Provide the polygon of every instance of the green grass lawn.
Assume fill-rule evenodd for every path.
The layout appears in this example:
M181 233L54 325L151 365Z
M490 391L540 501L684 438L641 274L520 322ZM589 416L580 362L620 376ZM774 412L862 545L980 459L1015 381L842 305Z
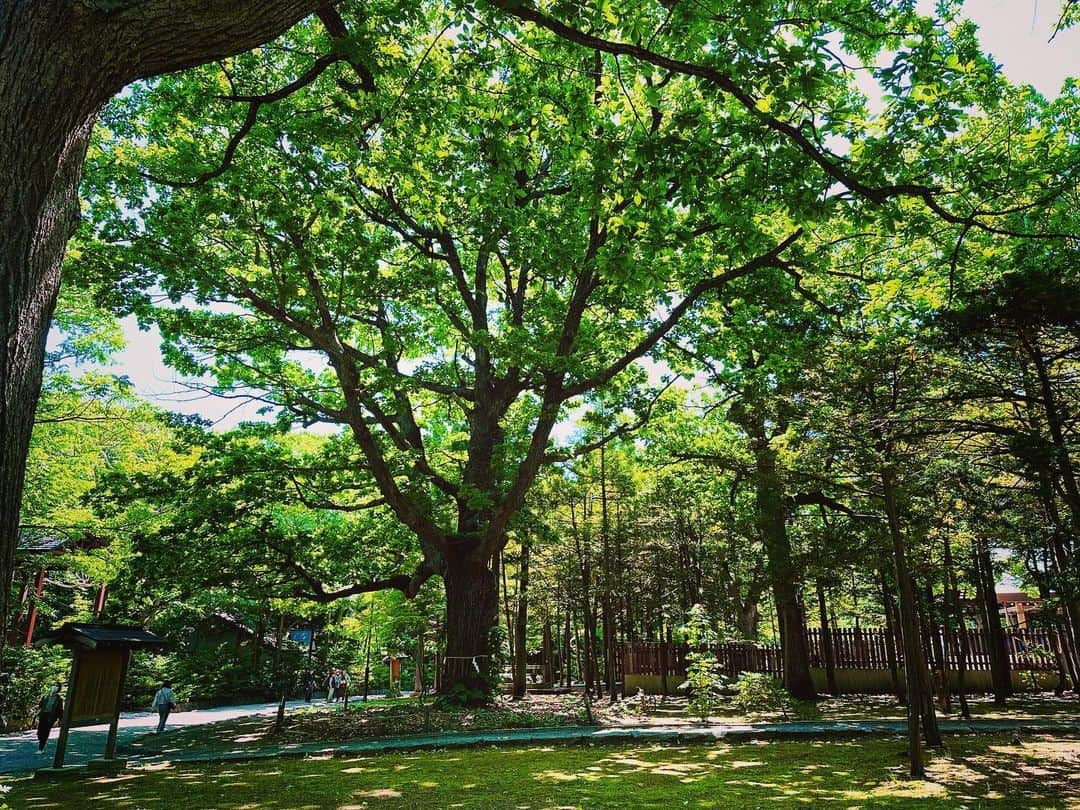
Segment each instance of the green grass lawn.
M274 733L274 716L260 715L177 729L160 736L149 734L122 746L121 755L172 755L195 751L245 751L273 745L320 741L330 742L430 732L554 726L580 723L580 696L532 698L522 702L503 702L499 707L482 710L431 711L428 715L416 699L381 700L351 707L347 714L339 704L329 707L319 704L290 711L283 734ZM904 719L907 711L887 696L847 696L840 698L824 698L816 704L801 704L789 715L790 720L847 720ZM972 697L972 716L977 719L1039 719L1080 720L1080 702L1073 698L1059 699L1050 694L1016 696L1005 709L995 707L988 695ZM685 712L685 698L670 698L644 715L637 712L640 702L632 698L624 702L629 711L612 717L606 702L597 702L596 713L601 724L695 724L695 720ZM783 722L783 716L776 712L747 715L721 706L711 721L717 723ZM956 711L941 718L958 719Z
M934 754L928 782L913 782L903 778L904 746L897 739L866 741L769 742L673 747L613 746L552 748L489 748L341 758L266 761L225 765L160 766L131 771L119 777L63 783L16 782L7 799L12 808L243 808L247 810L400 808L681 808L890 807L1080 808L1080 738L950 737L948 750Z

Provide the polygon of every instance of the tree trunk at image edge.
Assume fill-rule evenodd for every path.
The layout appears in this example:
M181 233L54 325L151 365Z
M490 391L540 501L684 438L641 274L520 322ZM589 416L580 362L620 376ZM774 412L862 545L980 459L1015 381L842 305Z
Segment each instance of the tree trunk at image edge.
M491 631L497 620L499 589L497 575L488 562L478 560L470 553L447 554L445 571L443 575L446 597L446 645L440 693L465 703L474 705L485 702L492 692L497 672L496 651L491 646Z
M78 222L78 191L90 132L102 105L132 81L186 68L245 51L276 37L322 4L321 0L237 0L208 3L203 0L145 0L139 3L78 3L67 0L0 0L0 311L0 619L6 618L29 444L42 376L45 344L60 285L60 273L66 246Z

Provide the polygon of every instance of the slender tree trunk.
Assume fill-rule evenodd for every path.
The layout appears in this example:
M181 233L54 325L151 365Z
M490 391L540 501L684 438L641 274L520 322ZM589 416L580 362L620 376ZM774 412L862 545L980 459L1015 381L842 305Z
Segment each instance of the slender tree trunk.
M414 671L414 692L422 695L425 691L425 679L424 675L425 665L425 625L422 623L418 630L415 666Z
M928 670L920 641L918 608L914 588L908 567L905 544L900 523L892 469L886 466L881 475L884 504L892 546L900 597L899 601L901 625L903 632L908 703L909 769L911 776L921 778L926 775L923 757L921 726L925 731L928 745L940 745L940 736L937 728Z
M365 659L364 674L363 697L364 703L368 700L370 685L371 661L371 647L374 624L372 618L373 602L369 603L368 618L368 625L365 644Z
M596 667L596 626L595 613L592 608L592 579L590 539L586 505L583 498L582 509L582 519L579 532L576 525L572 524L579 565L579 575L582 588L581 601L584 642L584 648L579 646L578 655L586 690L592 690L597 680Z
M661 691L662 697L665 699L669 692L668 674L669 660L670 653L672 652L670 640L666 639L664 635L664 628L662 616L658 639L660 652L659 661L660 669Z
M1073 611L1067 611L1058 623L1062 629L1060 639L1066 664L1072 681L1074 692L1080 693L1080 646L1074 640L1080 633L1080 619L1074 617Z
M527 641L526 636L528 607L527 602L527 595L529 584L529 542L524 537L521 542L521 553L519 571L519 582L517 596L517 614L515 622L514 661L514 673L513 696L517 699L523 698L526 694L527 682Z
M284 642L285 634L285 614L280 613L275 635L275 644L272 656L273 668L276 674L281 674L278 673L281 651Z
M1072 680L1074 691L1080 693L1080 599L1070 598L1067 594L1064 600L1064 613L1059 624L1061 631L1061 645L1066 667ZM1064 528L1059 528L1050 542L1054 567L1059 578L1065 582L1069 581L1070 573L1075 567L1072 557L1072 545L1066 545ZM1043 499L1049 511L1053 511L1053 495L1048 482L1044 482L1044 490ZM1060 521L1055 519L1055 525L1061 526Z
M600 596L596 594L592 606L592 643L591 647L592 663L591 670L593 674L595 694L599 697L603 694L604 681L601 669L601 663L603 659L603 649L598 631L601 611Z
M565 686L569 689L572 685L572 679L571 658L572 654L571 643L571 625L572 621L570 608L568 607L565 614L565 623L563 637L564 651L562 665L565 682Z
M899 677L899 661L898 652L903 646L903 642L899 635L897 618L898 612L886 572L882 567L880 574L883 609L885 621L886 641L886 651L893 690L900 705L906 705L908 701L906 687L901 684Z
M835 696L840 693L836 681L835 662L831 631L828 619L825 591L822 581L819 577L816 582L816 591L821 629L821 642L828 690L830 694Z
M940 708L943 712L947 713L951 711L951 706L948 685L948 671L937 614L934 607L932 586L928 583L923 588L923 625L927 642L926 647L930 651L934 669L936 673L935 684L937 688Z
M611 703L615 702L617 698L615 687L615 669L613 588L614 580L610 517L609 513L606 460L606 448L602 445L600 450L601 472L601 513L603 573L601 595L601 615L603 639L604 681Z
M973 548L976 565L976 585L984 621L986 642L990 660L991 676L995 705L1005 705L1008 697L1012 696L1011 672L1005 636L1001 623L995 585L995 578L989 546L987 541L976 537L973 541Z
M961 716L966 719L970 719L971 715L966 693L966 678L969 650L968 632L959 595L956 572L952 554L950 532L945 531L943 542L947 594L946 601L947 609L951 614L956 629L948 633L947 639L950 647L956 651L957 671L957 692Z
M515 640L514 626L510 595L508 584L507 569L504 554L500 552L498 556L498 568L500 572L502 586L501 588L503 609L505 618L506 634L510 656L513 660L515 650L514 646Z
M265 633L265 615L262 609L260 609L255 625L251 659L253 669L257 671L260 665L263 649L263 640Z
M582 637L578 630L576 621L574 624L574 635L575 645L577 649L578 667L578 675L586 691L591 690L591 673L589 670L591 663L591 658L588 654L587 645L582 642Z

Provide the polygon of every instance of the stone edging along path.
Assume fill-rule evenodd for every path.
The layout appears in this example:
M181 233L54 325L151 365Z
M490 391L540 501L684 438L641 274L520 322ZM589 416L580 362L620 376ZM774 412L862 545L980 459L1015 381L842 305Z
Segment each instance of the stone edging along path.
M877 721L794 722L765 724L696 726L665 726L565 727L429 734L339 742L319 742L272 745L257 749L212 751L130 756L129 762L134 765L169 762L218 763L307 756L334 756L493 745L647 743L685 744L725 741L737 742L764 739L814 739L899 736L907 732L905 721ZM1057 734L1080 734L1080 721L1012 720L942 720L938 722L942 733L951 735L1004 733Z

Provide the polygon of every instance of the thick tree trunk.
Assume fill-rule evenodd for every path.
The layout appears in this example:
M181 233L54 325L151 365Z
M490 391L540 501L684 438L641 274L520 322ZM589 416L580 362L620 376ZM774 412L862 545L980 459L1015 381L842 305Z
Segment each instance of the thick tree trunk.
M7 615L27 454L40 387L45 344L56 300L66 244L78 222L78 190L90 132L101 106L133 80L190 67L244 51L276 37L325 2L321 0L148 0L137 3L90 3L67 0L0 0L0 201L0 627Z
M542 648L543 670L543 682L546 687L550 687L555 682L554 649L552 626L551 617L546 617L543 626Z
M758 641L758 631L760 619L760 608L757 600L740 604L737 614L737 627L740 637L745 640L754 641Z
M446 555L446 568L443 574L446 596L446 646L440 692L462 703L474 705L486 702L494 685L493 680L497 677L495 653L491 646L491 631L497 620L499 586L497 576L487 561L477 560L474 554L460 551Z
M810 673L804 610L798 592L798 579L787 529L787 510L783 486L777 466L776 451L771 445L764 412L748 403L745 410L732 410L748 433L754 460L754 477L756 515L758 527L765 549L769 579L775 602L781 644L784 685L793 697L800 700L812 700L817 696Z
M801 700L812 700L817 696L810 674L804 612L797 591L797 580L786 523L785 508L773 450L755 439L756 473L756 497L759 527L765 546L773 593L776 605L782 649L784 685L794 698Z
M78 222L78 189L91 128L102 101L95 98L82 102L76 110L58 109L68 100L60 89L63 69L71 67L57 51L53 31L0 31L0 162L4 166L0 176L0 543L3 547L0 562L0 615L6 616L15 553L26 460L42 376L45 344L59 288L61 266L66 245ZM55 99L48 98L49 89L59 93Z

